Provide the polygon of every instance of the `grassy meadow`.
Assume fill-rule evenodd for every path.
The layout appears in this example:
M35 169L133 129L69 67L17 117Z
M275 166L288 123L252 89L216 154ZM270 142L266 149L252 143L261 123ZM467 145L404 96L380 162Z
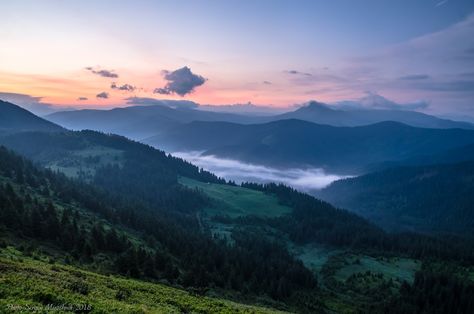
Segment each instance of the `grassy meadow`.
M291 212L291 208L280 204L275 196L266 194L262 192L241 187L219 184L201 182L180 176L179 182L184 185L190 188L196 188L203 191L206 195L212 199L212 206L206 209L207 214L211 216L217 214L222 215L226 215L233 218L250 215L270 217L277 217Z
M0 313L22 313L26 312L47 313L54 309L54 313L86 312L91 313L274 313L278 311L259 307L240 304L225 300L202 296L158 283L145 282L116 276L99 274L83 270L76 267L55 263L45 257L37 256L26 256L11 247L0 249Z

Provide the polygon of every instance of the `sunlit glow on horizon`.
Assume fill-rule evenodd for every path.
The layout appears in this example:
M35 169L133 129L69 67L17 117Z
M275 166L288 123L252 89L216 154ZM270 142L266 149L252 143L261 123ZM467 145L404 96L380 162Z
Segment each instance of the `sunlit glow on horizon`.
M186 99L202 104L220 105L240 103L284 107L313 100L329 103L362 97L368 90L379 93L401 102L425 101L430 104L424 111L438 113L459 113L474 116L474 92L472 46L469 39L474 37L474 2L465 0L447 3L440 8L427 1L414 2L409 11L399 2L371 3L375 10L367 10L366 6L349 2L344 4L321 1L301 1L296 5L290 1L281 1L269 7L267 1L218 3L204 0L198 5L190 1L185 5L170 1L151 2L143 1L126 1L110 10L112 2L102 1L61 2L50 0L0 3L3 15L0 21L0 93L17 93L41 98L41 102L51 105L78 107L101 107L126 106L128 97L143 97L159 99ZM173 71L188 66L193 73L208 79L183 97L173 94L157 94L153 91L166 85L162 70ZM103 77L87 71L86 67L116 71L118 78ZM112 82L134 86L133 92L110 88ZM108 98L96 96L105 92Z

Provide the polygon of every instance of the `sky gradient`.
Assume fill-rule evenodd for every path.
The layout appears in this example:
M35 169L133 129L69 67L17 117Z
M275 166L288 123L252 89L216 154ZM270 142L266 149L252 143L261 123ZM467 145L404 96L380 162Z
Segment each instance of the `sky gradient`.
M60 106L91 107L125 105L129 97L145 97L161 99L187 99L203 104L229 104L250 102L263 105L288 106L313 99L329 103L360 98L369 92L382 95L399 103L423 102L427 104L422 110L433 114L474 117L474 1L450 0L390 1L376 0L354 1L266 1L19 1L0 1L0 97Z

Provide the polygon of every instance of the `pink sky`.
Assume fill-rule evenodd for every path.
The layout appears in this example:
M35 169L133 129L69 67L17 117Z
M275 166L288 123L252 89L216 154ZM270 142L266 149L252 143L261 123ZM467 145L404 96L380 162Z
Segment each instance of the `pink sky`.
M474 116L474 47L472 43L474 36L474 5L472 1L447 2L437 7L431 1L371 3L372 9L350 2L342 3L321 1L301 1L296 7L291 1L271 2L236 2L220 3L204 0L198 5L194 2L163 1L159 3L144 1L124 1L119 7L108 1L90 1L66 2L47 0L41 2L24 0L0 3L1 16L0 23L0 93L18 93L41 98L42 102L55 105L105 107L125 105L128 97L151 97L159 99L187 99L203 104L230 104L251 102L259 105L289 106L311 100L330 102L360 98L368 91L378 93L400 103L423 101L429 104L428 113L452 113ZM169 81L164 78L162 70L173 71L188 66L194 75L206 78L205 83L197 85L182 97L172 92L166 95L153 93L156 88L163 88ZM104 77L93 73L85 67L117 72L118 78ZM122 91L110 88L112 82L137 87L132 91ZM95 97L104 92L109 95L108 99Z

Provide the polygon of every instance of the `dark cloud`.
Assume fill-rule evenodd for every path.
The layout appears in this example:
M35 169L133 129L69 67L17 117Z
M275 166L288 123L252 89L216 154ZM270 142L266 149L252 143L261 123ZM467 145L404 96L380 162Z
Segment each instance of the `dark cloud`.
M474 56L474 46L473 48L469 48L465 50L465 53L468 54L473 54Z
M415 75L410 75L399 77L399 80L422 80L429 79L430 77L429 75L423 74L413 74Z
M127 100L127 104L134 105L141 105L150 106L157 105L164 106L172 108L197 108L199 105L196 103L191 101L183 100L162 100L153 98L143 97L131 97L124 99Z
M464 73L460 73L459 76L465 78L474 78L474 72L462 72Z
M85 101L89 99L86 97L78 97L77 100L80 101Z
M294 75L313 76L312 75L311 73L296 71L298 70L287 70L283 72Z
M307 85L305 86L318 86L315 84L326 83L331 82L334 88L336 85L346 88L353 84L353 80L349 80L341 76L336 75L332 73L327 70L322 71L318 73L316 72L311 73L301 72L294 70L286 71L283 72L290 75L286 77L293 83L299 86ZM348 77L353 77L350 75L345 75Z
M106 92L102 92L96 95L97 98L107 99L109 98L109 94Z
M268 81L263 81L263 84L266 85L272 85L272 82Z
M165 88L155 88L153 92L153 93L162 94L170 94L172 93L169 89Z
M422 89L435 91L446 92L465 92L472 93L474 90L474 80L453 80L451 81L440 82L435 82L428 84L424 84L417 87Z
M473 59L474 61L474 48L470 48L466 49L461 53L458 55L453 57L453 58L451 59L456 60L471 62Z
M192 73L190 68L186 66L171 72L169 71L163 71L164 79L169 82L163 87L154 89L154 93L161 94L177 94L181 96L188 94L193 92L195 88L202 85L206 82L205 78L199 75Z
M95 70L94 68L90 67L86 67L85 69L97 75L108 78L117 78L119 77L118 74L114 73L114 71L112 70Z
M111 84L111 88L114 89L118 90L131 92L135 91L136 87L133 86L129 84L125 84L120 86L114 82Z

